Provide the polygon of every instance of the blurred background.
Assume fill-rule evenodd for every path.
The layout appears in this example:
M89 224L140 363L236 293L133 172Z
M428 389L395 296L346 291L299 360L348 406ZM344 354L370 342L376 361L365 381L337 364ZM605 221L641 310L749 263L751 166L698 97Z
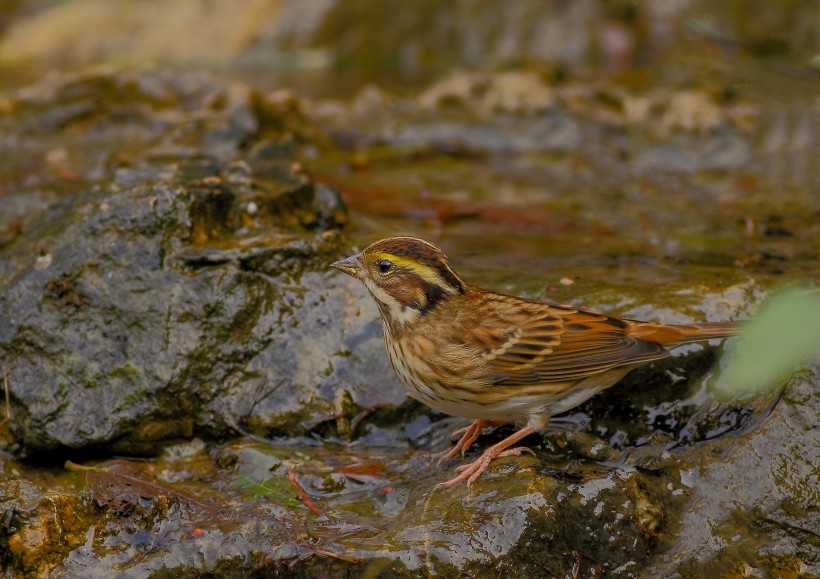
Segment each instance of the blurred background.
M192 0L121 2L102 0L3 0L0 6L0 90L6 93L52 74L98 67L139 70L157 67L239 81L292 107L299 156L314 178L341 191L354 216L349 231L364 242L394 231L450 240L447 250L465 255L466 266L498 268L510 253L532 266L595 277L606 274L633 284L637 277L676 275L657 260L782 271L785 263L816 274L820 182L817 178L818 78L820 63L820 8L817 2L605 1L519 0L502 4L489 0L383 2L315 0ZM6 181L21 179L20 168L33 169L36 155L22 163L6 156ZM306 118L313 134L299 134ZM61 164L72 165L70 152Z
M816 3L808 1L767 2L660 0L646 2L581 0L576 2L520 0L503 5L487 0L385 2L314 0L250 0L234 4L225 0L187 0L131 2L106 2L102 0L4 0L1 7L3 82L7 86L37 77L49 69L67 70L90 64L195 68L248 79L263 89L288 85L309 96L349 96L371 81L398 91L413 91L456 68L494 70L533 67L553 79L629 77L631 87L670 83L715 89L766 87L772 96L789 94L817 68L818 16Z

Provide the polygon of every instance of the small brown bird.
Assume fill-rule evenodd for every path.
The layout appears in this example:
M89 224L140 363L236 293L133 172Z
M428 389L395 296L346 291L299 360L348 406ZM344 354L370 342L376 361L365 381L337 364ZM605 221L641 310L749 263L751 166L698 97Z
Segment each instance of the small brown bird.
M732 322L679 325L667 325L615 318L583 308L519 298L467 285L449 266L446 256L437 246L413 237L394 237L375 242L360 253L332 264L335 268L362 281L377 304L383 322L386 346L393 367L412 397L444 413L475 420L471 425L452 434L462 438L442 461L467 451L486 426L509 423L521 426L518 431L488 449L473 463L458 467L459 475L439 486L450 487L462 481L474 482L495 457L518 455L527 448L513 447L518 441L546 427L551 416L569 410L619 381L630 370L670 355L667 348L690 342L732 336L738 331Z

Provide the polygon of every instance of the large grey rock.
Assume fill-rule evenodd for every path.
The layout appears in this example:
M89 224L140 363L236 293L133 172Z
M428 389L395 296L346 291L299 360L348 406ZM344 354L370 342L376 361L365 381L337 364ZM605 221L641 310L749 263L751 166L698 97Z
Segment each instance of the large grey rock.
M264 123L280 124L250 90L152 72L147 75L93 75L63 78L28 90L11 106L17 114L1 121L22 139L42 134L53 144L70 132L90 132L99 146L122 139L145 123L138 137L146 147L97 175L96 183L43 202L0 250L0 354L8 371L13 413L12 428L22 454L37 454L60 448L152 452L159 441L201 433L211 436L248 430L269 436L302 433L328 419L334 424L346 413L400 404L406 398L382 353L380 327L373 311L359 316L363 290L356 283L328 273L328 264L347 251L337 230L346 222L346 210L334 190L313 184L294 161L292 141L276 136L254 141L255 134L272 132ZM117 113L102 110L81 121L73 114L113 95L118 96ZM377 390L361 388L366 376L380 376L383 387ZM182 104L169 115L166 110L179 100ZM63 118L57 125L42 117ZM92 180L91 170L80 176Z

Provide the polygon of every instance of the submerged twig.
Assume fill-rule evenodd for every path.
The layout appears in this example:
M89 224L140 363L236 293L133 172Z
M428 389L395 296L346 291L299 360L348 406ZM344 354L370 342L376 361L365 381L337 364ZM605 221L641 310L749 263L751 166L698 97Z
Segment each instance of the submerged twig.
M322 515L322 511L312 502L303 488L299 483L293 470L288 470L288 476L291 482L294 486L299 494L302 501L311 511L318 515Z
M331 552L331 551L312 545L307 545L306 548L318 554L329 557L344 561L350 563L357 564L362 561L356 558Z

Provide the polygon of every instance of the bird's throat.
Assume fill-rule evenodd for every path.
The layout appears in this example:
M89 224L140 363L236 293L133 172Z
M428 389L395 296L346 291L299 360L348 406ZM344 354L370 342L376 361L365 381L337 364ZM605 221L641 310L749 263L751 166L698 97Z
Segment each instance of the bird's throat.
M417 283L385 288L377 284L366 282L367 289L375 301L380 311L381 316L393 335L397 335L420 318L442 304L451 293L438 285L417 279Z

